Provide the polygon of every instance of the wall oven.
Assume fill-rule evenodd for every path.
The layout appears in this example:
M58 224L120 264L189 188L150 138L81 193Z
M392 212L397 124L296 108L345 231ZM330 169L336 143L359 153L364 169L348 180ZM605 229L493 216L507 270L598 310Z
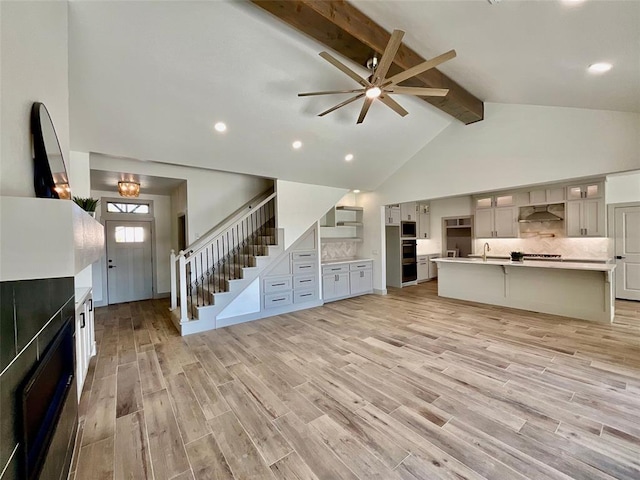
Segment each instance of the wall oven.
M402 240L402 283L417 281L417 261L416 240Z

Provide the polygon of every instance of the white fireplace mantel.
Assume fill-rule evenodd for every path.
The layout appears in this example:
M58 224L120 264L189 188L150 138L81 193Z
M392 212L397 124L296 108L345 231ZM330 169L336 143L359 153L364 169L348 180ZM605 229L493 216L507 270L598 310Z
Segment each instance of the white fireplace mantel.
M36 279L74 276L101 257L104 252L104 227L72 201L68 200L16 197L1 196L0 201L0 281Z

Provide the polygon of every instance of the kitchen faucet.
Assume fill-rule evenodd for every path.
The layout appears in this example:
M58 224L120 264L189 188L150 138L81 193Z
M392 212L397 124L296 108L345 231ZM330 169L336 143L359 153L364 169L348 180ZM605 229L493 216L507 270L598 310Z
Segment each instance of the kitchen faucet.
M487 241L484 245L483 248L483 253L482 257L484 263L485 262L487 261L487 252L490 251L490 247Z

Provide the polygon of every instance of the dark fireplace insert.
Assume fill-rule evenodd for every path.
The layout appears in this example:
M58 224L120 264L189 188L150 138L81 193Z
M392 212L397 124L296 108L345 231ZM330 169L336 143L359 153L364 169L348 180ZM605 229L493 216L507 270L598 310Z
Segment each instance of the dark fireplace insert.
M38 478L44 462L64 404L70 391L74 376L74 325L71 317L64 324L40 359L26 381L22 390L22 422L24 462L24 478L30 480Z

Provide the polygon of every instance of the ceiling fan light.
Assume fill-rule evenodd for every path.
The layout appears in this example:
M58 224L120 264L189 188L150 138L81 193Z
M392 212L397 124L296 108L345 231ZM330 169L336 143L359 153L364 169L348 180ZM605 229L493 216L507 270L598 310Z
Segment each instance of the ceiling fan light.
M378 87L372 87L368 89L367 89L365 94L367 98L374 99L380 96L382 92L380 88Z

